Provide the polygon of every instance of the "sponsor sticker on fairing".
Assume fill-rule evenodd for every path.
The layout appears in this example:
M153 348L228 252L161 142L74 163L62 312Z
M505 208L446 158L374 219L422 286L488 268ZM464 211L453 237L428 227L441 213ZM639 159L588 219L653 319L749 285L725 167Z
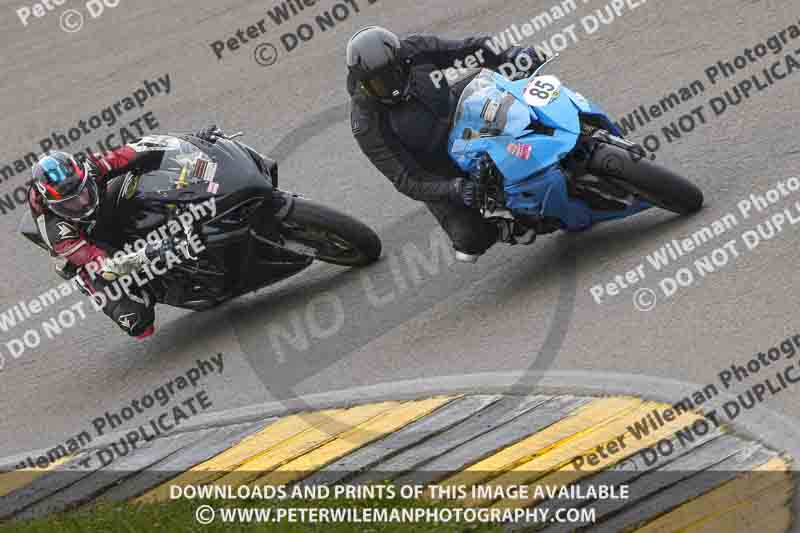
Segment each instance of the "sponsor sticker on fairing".
M191 176L194 178L198 178L207 182L212 181L215 176L217 168L217 163L203 159L198 159L195 163Z
M511 143L507 145L507 151L513 156L523 160L529 160L531 156L532 150L532 145L524 143Z

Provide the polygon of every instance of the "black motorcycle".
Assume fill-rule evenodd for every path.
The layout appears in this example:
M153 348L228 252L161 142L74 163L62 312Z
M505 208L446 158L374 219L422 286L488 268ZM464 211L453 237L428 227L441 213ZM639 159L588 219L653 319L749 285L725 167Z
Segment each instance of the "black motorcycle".
M277 164L236 139L241 133L209 142L192 135L158 136L158 148L166 151L159 169L141 174L129 173L110 182L95 226L91 231L92 239L116 249L173 226L187 213L203 213L199 207L213 201L215 214L194 219L169 239L185 243L192 238L201 241L203 250L186 258L147 284L159 303L192 310L208 309L237 296L263 288L300 272L317 260L342 266L361 267L375 262L381 255L381 241L372 229L350 216L278 188ZM31 216L28 212L20 225L21 233L36 244L48 250ZM56 268L63 277L71 279L75 273Z

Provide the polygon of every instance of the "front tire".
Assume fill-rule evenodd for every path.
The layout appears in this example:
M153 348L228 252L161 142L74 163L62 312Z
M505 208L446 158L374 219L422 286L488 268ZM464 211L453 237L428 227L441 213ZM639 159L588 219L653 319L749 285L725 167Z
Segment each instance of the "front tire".
M320 204L303 198L295 197L291 211L283 220L281 232L285 248L304 255L311 256L321 261L344 266L361 267L374 263L380 258L382 245L379 237L370 227L356 219Z
M648 202L664 209L680 214L692 214L702 207L704 199L702 191L687 179L659 165L653 163L642 154L632 152L615 145L604 143L598 143L593 153L588 168L589 172L598 176L602 176Z

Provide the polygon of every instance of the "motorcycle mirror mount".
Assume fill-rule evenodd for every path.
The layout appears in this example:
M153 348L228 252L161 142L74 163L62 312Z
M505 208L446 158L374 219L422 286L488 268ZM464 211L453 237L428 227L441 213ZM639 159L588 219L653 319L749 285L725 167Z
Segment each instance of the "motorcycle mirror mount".
M560 55L559 53L555 53L544 62L535 70L531 76L532 77L533 77L537 76L542 69L550 63L557 59Z
M244 131L240 131L230 135L222 135L218 137L220 137L228 140L232 140L245 135ZM169 132L165 134L172 137L191 136L195 135L195 132L179 132L181 133L173 132Z

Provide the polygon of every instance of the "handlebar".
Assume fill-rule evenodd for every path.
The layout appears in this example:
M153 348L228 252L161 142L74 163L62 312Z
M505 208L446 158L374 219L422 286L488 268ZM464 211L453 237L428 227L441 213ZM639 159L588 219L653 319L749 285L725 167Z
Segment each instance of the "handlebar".
M192 131L188 132L168 132L164 135L175 137L196 136L197 131ZM229 135L224 133L215 136L227 140L233 140L246 134L242 131L237 132Z
M555 53L553 55L544 62L533 72L532 76L536 76L539 72L541 70L550 63L556 60L560 55L561 54Z

